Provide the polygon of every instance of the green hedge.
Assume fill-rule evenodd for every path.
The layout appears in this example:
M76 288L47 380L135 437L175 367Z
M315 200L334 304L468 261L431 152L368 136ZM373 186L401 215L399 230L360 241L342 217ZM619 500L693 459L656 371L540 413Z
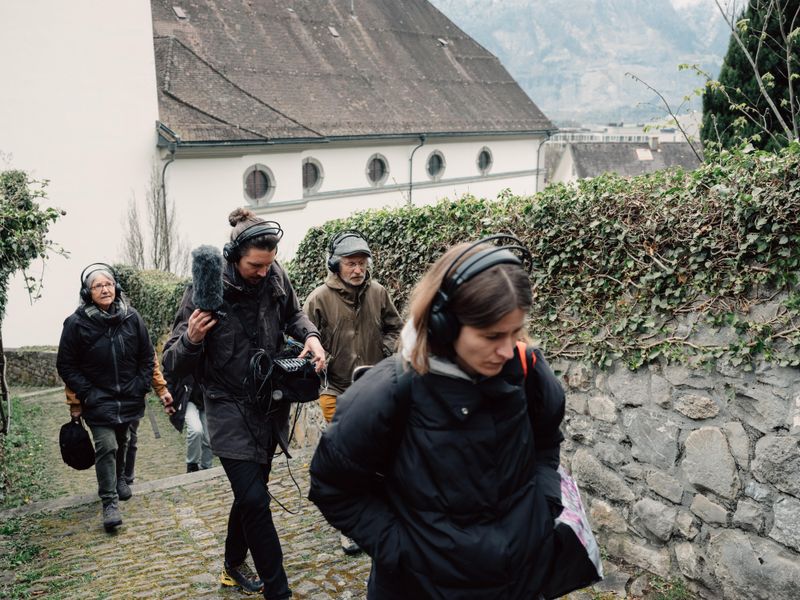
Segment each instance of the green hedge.
M670 360L726 360L747 370L756 356L781 365L800 365L800 294L797 287L800 258L800 145L794 144L776 154L748 151L722 151L695 171L670 170L630 179L607 175L572 186L552 185L533 198L515 196L506 190L494 201L469 197L428 206L364 211L310 230L299 246L296 258L285 265L301 299L325 279L328 239L341 228L357 228L367 236L374 254L373 276L386 286L403 312L412 288L431 263L451 244L501 232L512 232L533 252L531 279L535 300L530 316L530 332L552 357L575 358L606 367L615 359L624 359L632 369L662 356ZM188 280L168 274L118 266L120 281L148 325L153 341L164 340ZM720 345L698 345L690 335L698 324L733 328L737 341ZM752 317L753 309L774 297L782 298L782 308L767 320ZM696 324L690 315L697 313L704 317Z
M120 284L133 305L142 316L146 324L153 344L160 350L170 331L179 305L189 279L179 277L170 273L152 270L141 270L125 265L114 265Z
M800 145L794 144L777 154L748 151L722 151L695 171L670 170L630 179L607 175L572 186L552 185L534 198L514 196L506 190L495 202L468 197L431 206L367 211L311 229L299 246L297 257L286 266L301 298L324 280L328 239L343 227L364 231L374 252L373 276L387 287L402 311L415 283L433 260L452 244L499 232L510 232L520 238L533 254L532 283L536 300L530 318L530 333L554 356L578 358L606 367L620 357L633 369L662 355L678 361L693 355L705 361L724 357L747 368L755 355L783 365L800 365L797 278L800 261ZM697 310L706 317L706 324L735 327L739 341L723 346L697 346L679 325L682 317ZM765 292L787 291L784 310L766 323L749 318L748 309L765 301Z

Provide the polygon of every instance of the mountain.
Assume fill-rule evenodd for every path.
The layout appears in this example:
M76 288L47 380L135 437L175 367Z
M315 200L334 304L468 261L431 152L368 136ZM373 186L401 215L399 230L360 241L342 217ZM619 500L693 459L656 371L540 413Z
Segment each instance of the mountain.
M545 114L556 123L632 122L663 118L666 112L656 93L626 74L631 73L665 96L675 111L684 98L704 82L690 71L679 72L678 64L696 64L713 77L717 76L728 44L729 32L713 0L429 0L459 27L496 56ZM700 100L696 98L682 110L700 109Z

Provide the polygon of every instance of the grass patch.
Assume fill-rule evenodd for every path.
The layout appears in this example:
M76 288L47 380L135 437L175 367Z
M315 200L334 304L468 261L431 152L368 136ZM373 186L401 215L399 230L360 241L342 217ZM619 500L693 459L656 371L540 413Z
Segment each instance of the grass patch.
M652 593L647 596L650 600L693 600L697 597L687 588L686 584L683 580L675 578L667 580L653 575L649 583Z
M43 437L40 426L44 407L37 403L23 403L17 398L12 398L12 413L11 432L0 437L0 510L24 505L36 500L54 497L55 493L46 480L46 462Z
M57 551L47 551L35 542L43 536L41 524L34 518L16 517L0 523L0 575L0 598L8 598L14 600L26 600L33 597L41 597L56 600L68 596L73 596L76 589L92 580L94 575L86 574L66 577L61 571L59 565L51 562L61 554Z

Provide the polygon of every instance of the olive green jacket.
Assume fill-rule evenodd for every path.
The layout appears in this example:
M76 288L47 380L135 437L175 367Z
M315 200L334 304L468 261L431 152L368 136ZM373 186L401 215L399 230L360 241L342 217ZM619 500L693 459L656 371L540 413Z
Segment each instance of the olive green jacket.
M345 284L338 275L330 272L325 282L310 293L305 302L303 310L320 331L322 346L330 354L327 370L327 387L324 380L321 392L337 396L346 390L351 383L354 368L363 365L373 365L394 352L402 325L402 320L386 289L368 276L361 286L355 287Z

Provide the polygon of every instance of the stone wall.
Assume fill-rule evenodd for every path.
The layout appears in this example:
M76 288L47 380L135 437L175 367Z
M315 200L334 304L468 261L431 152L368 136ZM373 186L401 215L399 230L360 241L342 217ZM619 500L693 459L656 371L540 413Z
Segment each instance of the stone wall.
M6 375L9 386L33 386L54 387L63 385L56 369L56 350L37 350L21 348L22 349L5 349L6 369Z
M709 598L789 600L800 598L800 369L760 365L751 371L721 363L709 368L654 363L633 373L618 362L610 371L600 371L576 362L553 361L567 395L562 462L579 483L589 516L602 548L613 559L620 559L663 577L682 577L696 594ZM294 440L302 446L315 446L324 426L316 403L304 404ZM703 332L711 345L730 335L728 331Z
M713 369L654 364L633 373L618 363L611 372L601 372L576 363L553 364L561 372L569 409L564 423L565 442L562 461L578 482L599 541L608 554L663 576L683 575L695 591L705 597L791 599L800 598L800 370L759 365L751 372L718 363Z

